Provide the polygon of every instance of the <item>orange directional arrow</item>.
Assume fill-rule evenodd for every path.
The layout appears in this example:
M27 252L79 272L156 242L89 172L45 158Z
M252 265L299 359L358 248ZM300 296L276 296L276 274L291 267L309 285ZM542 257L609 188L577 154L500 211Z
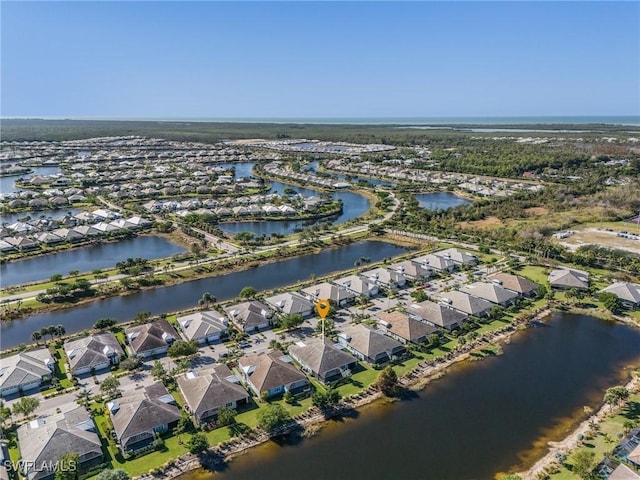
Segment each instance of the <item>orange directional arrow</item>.
M328 314L330 310L330 304L328 300L319 300L316 304L316 308L319 315L323 320Z

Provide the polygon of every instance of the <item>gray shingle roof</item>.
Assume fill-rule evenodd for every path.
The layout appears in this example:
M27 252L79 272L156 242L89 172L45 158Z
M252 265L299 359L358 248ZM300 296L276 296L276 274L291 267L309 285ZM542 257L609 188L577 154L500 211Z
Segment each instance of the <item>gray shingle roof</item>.
M78 339L65 342L64 347L71 369L76 370L89 367L90 368L111 361L111 358L115 356L120 357L124 355L124 351L113 333L105 332Z
M336 347L334 343L329 340L311 339L289 346L289 352L297 358L303 364L317 374L323 376L326 372L343 367L346 365L357 362L357 359L350 354Z
M286 361L287 358L283 352L279 351L274 351L269 353L262 353L255 355L249 355L242 357L238 360L239 366L247 373L249 380L258 392L268 391L276 387L290 384L298 381L303 380L307 377L301 372L291 363L291 359Z
M153 322L146 324L127 328L125 331L129 340L130 345L135 353L139 353L168 345L167 339L177 340L179 337L175 329L169 323L166 319L160 319Z

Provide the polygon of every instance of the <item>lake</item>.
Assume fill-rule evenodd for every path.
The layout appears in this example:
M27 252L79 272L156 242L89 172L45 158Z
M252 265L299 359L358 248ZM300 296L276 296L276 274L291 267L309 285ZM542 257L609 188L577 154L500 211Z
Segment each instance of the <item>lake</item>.
M416 194L414 196L418 201L421 207L431 210L446 210L455 207L472 203L473 202L469 200L449 192L432 192L434 193Z
M640 332L624 325L609 323L583 315L555 313L545 325L515 334L510 344L504 346L504 355L454 366L446 376L428 385L412 399L395 403L379 402L364 408L357 418L332 422L316 436L293 444L269 442L233 460L223 472L212 475L202 471L182 476L181 480L199 480L219 478L223 480L281 480L304 476L305 480L346 479L388 480L421 479L448 480L492 479L496 473L525 469L545 454L547 440L562 440L583 418L583 405L598 407L606 388L627 382L620 373L627 365L640 362Z
M22 190L15 185L16 180L23 178L32 177L38 175L52 175L58 173L61 171L59 166L46 166L42 167L33 167L33 172L26 174L19 175L15 176L0 177L0 193L12 193Z
M50 217L54 218L61 217L69 213L73 215L81 212L83 210L76 208L62 208L64 209L50 210L52 209L17 213L4 214L0 214L0 223L6 223L10 224L26 218L35 219L43 217Z
M154 315L176 311L195 306L204 292L210 292L220 301L235 298L244 286L254 286L258 291L283 287L302 280L309 279L311 275L320 276L333 272L353 268L355 261L362 257L368 257L374 262L405 253L407 249L389 243L376 241L364 241L322 251L318 253L296 257L277 262L265 264L257 268L187 282L177 285L142 291L126 296L109 298L70 308L35 315L10 322L1 322L0 327L0 336L3 350L31 340L31 333L35 330L51 325L63 324L69 334L89 328L98 318L111 317L121 321L132 320L137 313L147 311ZM69 264L65 270L76 268L74 264Z
M139 236L119 241L81 247L25 259L0 265L0 275L2 287L47 279L54 274L67 275L70 270L77 270L81 272L89 272L97 268L113 268L118 262L131 258L139 257L149 259L163 258L187 251L182 247L170 242L163 237L149 236Z

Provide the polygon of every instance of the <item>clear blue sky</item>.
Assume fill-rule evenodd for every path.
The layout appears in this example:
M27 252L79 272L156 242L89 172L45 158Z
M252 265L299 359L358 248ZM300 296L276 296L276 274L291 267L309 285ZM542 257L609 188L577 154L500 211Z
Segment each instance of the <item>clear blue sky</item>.
M258 2L2 2L1 47L1 116L196 117L386 117L600 115L640 115L640 2Z

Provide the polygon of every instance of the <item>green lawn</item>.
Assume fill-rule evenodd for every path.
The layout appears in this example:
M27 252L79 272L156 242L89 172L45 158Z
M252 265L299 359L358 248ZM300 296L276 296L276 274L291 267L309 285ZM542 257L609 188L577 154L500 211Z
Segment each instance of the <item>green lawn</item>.
M587 450L595 453L595 464L599 463L604 457L608 453L619 443L619 435L624 434L624 421L628 419L634 421L636 425L640 425L640 394L636 393L630 397L630 400L626 407L618 414L603 421L600 425L599 430L592 439L585 438L583 445L574 450L568 459L566 463L571 465L572 455L579 450ZM579 480L580 477L573 473L567 466L563 466L559 472L549 477L554 480Z

